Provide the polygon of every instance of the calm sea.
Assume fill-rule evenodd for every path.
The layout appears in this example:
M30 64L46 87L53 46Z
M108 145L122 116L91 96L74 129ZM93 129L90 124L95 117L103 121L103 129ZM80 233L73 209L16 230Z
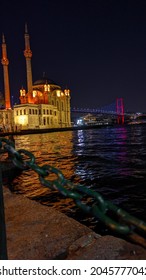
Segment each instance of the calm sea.
M15 136L15 145L16 149L22 148L32 152L35 155L37 164L41 165L48 164L53 166L61 170L66 178L77 184L79 183L98 192L106 199L125 210L129 213L137 217L146 221L146 131L146 125L132 125L130 126L106 127L95 129L61 132L20 136ZM83 212L75 205L73 200L65 197L56 191L51 191L50 189L43 187L39 181L38 176L33 170L27 170L13 180L11 184L11 189L17 193L21 193L29 198L36 200L41 203L65 213L69 216L92 228L97 232L105 233L109 230L103 227L95 218L90 216Z

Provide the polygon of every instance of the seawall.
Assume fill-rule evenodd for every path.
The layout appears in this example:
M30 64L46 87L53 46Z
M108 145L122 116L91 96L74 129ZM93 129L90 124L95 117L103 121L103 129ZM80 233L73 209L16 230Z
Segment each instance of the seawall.
M114 126L112 125L106 125L102 124L104 125L88 125L76 126L57 128L35 129L22 130L18 131L4 132L0 132L0 137L8 136L13 135L21 135L34 134L38 134L54 132L60 132L69 131L80 130L97 129L104 127L110 126Z

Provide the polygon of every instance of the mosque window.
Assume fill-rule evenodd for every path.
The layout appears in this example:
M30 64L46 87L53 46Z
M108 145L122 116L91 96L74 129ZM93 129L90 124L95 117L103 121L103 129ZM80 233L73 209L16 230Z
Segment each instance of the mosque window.
M33 93L33 97L36 97L37 95L37 91L34 90Z
M50 91L50 85L46 84L44 86L44 91L47 91L45 92Z
M20 92L20 96L25 96L26 92L25 89L21 89Z
M65 89L64 91L66 96L69 96L70 94L70 90L69 89Z
M60 90L57 90L56 92L58 97L62 96L61 95L61 94Z

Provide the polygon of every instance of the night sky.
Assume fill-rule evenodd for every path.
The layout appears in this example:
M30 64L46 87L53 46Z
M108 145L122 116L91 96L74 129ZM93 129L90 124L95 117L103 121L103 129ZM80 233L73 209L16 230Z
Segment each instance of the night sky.
M96 0L72 1L41 0L39 4L38 1L21 1L5 0L0 7L0 34L4 33L6 41L9 63L9 73L11 93L14 97L15 102L19 103L19 91L22 86L26 88L26 68L25 59L23 54L24 48L24 33L25 23L27 22L31 48L33 54L32 61L32 68L33 82L43 77L44 71L48 78L59 84L63 89L67 86L71 91L71 107L88 108L98 108L115 102L116 97L124 97L125 111L141 111L146 112L146 1L136 0ZM0 71L0 91L3 92L3 70L1 64Z

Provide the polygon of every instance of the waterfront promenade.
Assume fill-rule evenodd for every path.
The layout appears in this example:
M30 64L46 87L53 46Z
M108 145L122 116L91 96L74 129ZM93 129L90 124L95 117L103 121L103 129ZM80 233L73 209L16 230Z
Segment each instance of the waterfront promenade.
M46 207L35 201L30 200L22 195L11 193L9 189L3 187L5 211L6 232L7 240L7 244L8 260L49 260L53 259L72 260L91 260L118 260L122 259L133 260L146 260L146 249L142 248L141 246L130 243L122 239L111 236L100 236L90 229L71 218L68 217L64 214L57 211L50 207Z

